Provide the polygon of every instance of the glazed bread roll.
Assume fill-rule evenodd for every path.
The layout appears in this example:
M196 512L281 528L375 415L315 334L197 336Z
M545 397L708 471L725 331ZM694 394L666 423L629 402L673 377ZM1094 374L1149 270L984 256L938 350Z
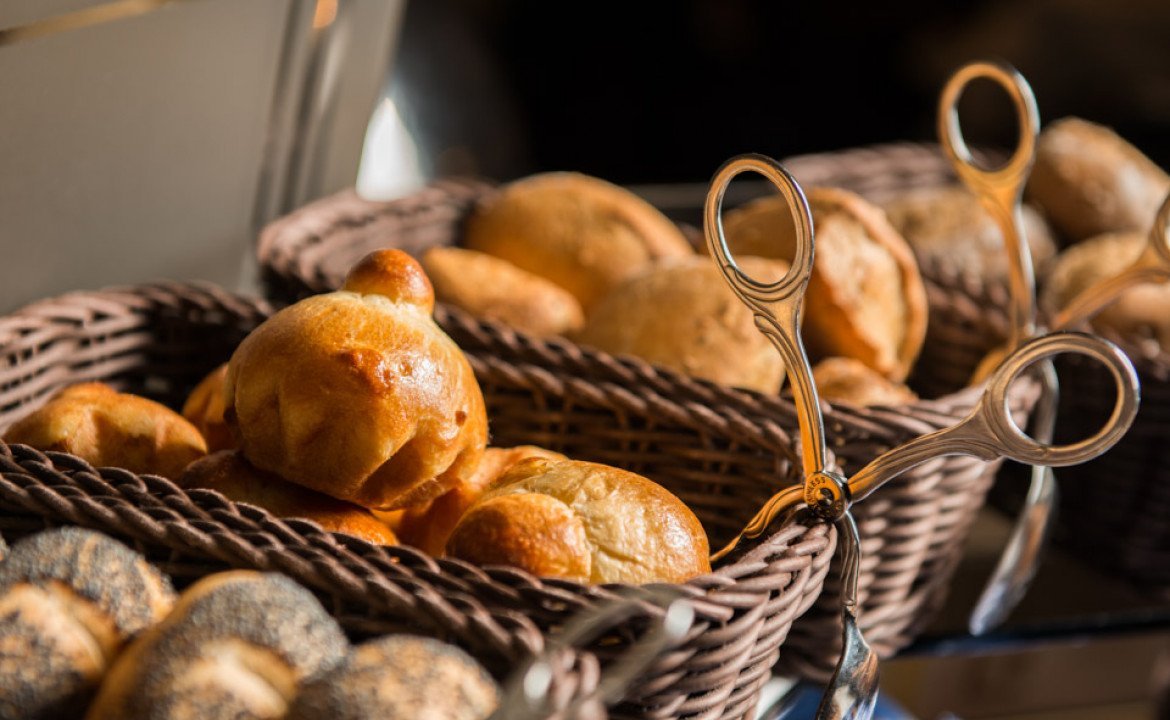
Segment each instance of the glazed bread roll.
M422 255L421 262L434 287L437 300L458 307L478 316L501 321L523 331L539 336L562 335L579 329L584 321L581 305L573 295L549 280L519 268L507 261L476 251L450 247L434 247Z
M326 531L345 533L375 544L392 545L398 542L393 532L364 508L302 487L255 468L237 451L222 451L208 456L188 466L179 481L180 486L188 489L201 488L216 490L232 500L259 506L279 517L297 517L315 521Z
M482 203L467 220L463 244L468 248L499 257L524 270L545 277L574 295L587 313L612 288L661 259L694 254L679 228L653 207L631 193L605 181L580 174L559 172L536 175L512 183Z
M735 295L710 257L692 256L658 265L618 287L597 304L577 340L614 354L627 354L714 382L773 394L783 385L785 367L781 357L755 325L752 313ZM779 280L789 268L784 261L740 256L739 263L746 272L761 280Z
M335 666L344 656L348 645L337 624L308 591L283 575L233 571L209 576L188 588L164 621L135 640L119 658L106 677L87 716L91 720L114 718L147 718L155 720L283 719L302 682Z
M885 406L908 405L918 400L917 395L905 385L891 381L856 359L835 357L822 360L813 369L813 379L821 399L834 403L842 402L861 407L880 405Z
M9 558L0 565L0 687L0 718L54 719L80 716L128 638L162 620L174 603L174 593L168 580L128 547L96 532L74 528L45 531L14 544Z
M188 398L182 410L182 415L197 428L206 441L209 453L236 448L236 442L224 417L225 405L225 387L228 365L224 363L213 371L199 383Z
M891 224L911 246L920 260L942 263L976 277L991 279L1007 277L1009 267L1001 229L975 196L961 186L917 188L899 195L883 205ZM1055 255L1056 244L1051 230L1041 214L1026 204L1022 209L1023 228L1031 253L1034 267L1040 267Z
M623 583L680 582L710 571L708 541L699 520L680 500L660 486L636 474L596 463L529 458L515 465L464 514L447 543L447 555L480 565L510 565L538 575L595 583Z
M812 188L807 194L815 227L816 248L815 263L806 292L803 331L808 350L814 357L854 357L888 378L899 381L905 379L922 346L926 330L927 302L922 279L911 249L891 225L882 210L857 195L839 188ZM753 255L791 259L795 254L795 232L790 210L782 196L776 195L757 200L728 213L723 225L730 247L738 256Z
M442 555L451 532L465 512L495 480L520 461L530 457L538 457L553 460L567 460L564 455L535 446L520 446L512 448L487 448L481 461L475 472L468 480L432 501L405 509L397 520L397 532L402 541L435 556Z
M1109 128L1070 116L1048 125L1039 136L1035 163L1027 187L1028 198L1039 205L1058 229L1074 241L1109 232L1140 231L1147 229L1170 188L1170 177L1137 149Z
M1051 314L1064 308L1084 289L1118 273L1136 260L1146 247L1146 237L1141 232L1105 234L1085 241L1066 250L1058 257L1045 284L1041 305ZM1139 285L1128 290L1091 320L1091 326L1100 332L1111 331L1131 341L1153 342L1164 352L1170 350L1170 282Z
M92 465L120 467L136 473L151 473L175 479L189 463L206 454L206 444L198 430L183 418L166 407L141 397L120 393L101 383L85 383L68 387L43 406L13 425L5 435L6 442L27 444L40 450L66 452L80 457Z
M354 647L340 665L306 685L293 702L285 720L371 720L414 720L418 718L433 718L437 720L482 720L488 717L500 703L500 692L496 684L480 665L461 650L451 645L427 638L400 635L389 636Z
M227 421L240 440L242 453L253 465L308 488L370 508L393 509L431 500L466 480L473 473L486 445L487 423L482 394L465 355L432 320L433 292L420 266L404 252L386 249L367 256L351 270L341 291L310 297L276 313L247 337L231 357L227 379Z

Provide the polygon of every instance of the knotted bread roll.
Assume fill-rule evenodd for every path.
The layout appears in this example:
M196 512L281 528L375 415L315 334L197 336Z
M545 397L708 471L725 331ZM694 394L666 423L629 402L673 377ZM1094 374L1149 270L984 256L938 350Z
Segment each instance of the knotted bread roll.
M370 254L352 269L340 291L307 298L273 315L242 342L228 363L226 418L241 442L241 451L254 466L301 485L370 508L393 509L431 500L470 477L486 446L487 422L482 394L465 355L431 318L434 302L431 286L418 263L398 250L386 250Z

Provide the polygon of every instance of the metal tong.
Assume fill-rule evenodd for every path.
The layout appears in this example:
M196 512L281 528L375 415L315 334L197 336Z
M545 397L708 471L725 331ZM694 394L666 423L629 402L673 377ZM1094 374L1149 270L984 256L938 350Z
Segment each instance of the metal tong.
M711 557L714 562L731 554L743 539L761 536L775 520L805 506L822 519L836 524L842 539L844 651L818 711L818 719L869 718L876 696L878 663L857 627L857 583L860 566L860 546L857 528L848 510L852 504L912 467L942 455L967 454L989 461L1004 456L1028 463L1059 466L1078 463L1095 457L1113 445L1132 424L1138 405L1137 377L1130 361L1114 345L1083 334L1063 333L1028 342L1008 357L990 379L978 406L958 425L923 436L880 456L847 480L826 466L823 417L800 333L801 305L814 260L814 237L811 215L804 193L788 172L776 161L761 155L742 155L727 162L715 173L706 202L704 227L709 250L734 293L753 311L757 328L772 342L784 359L800 422L803 485L787 487L774 495L731 543ZM1119 392L1110 418L1095 436L1057 448L1026 436L1015 424L1009 413L1008 388L1027 367L1064 352L1083 353L1108 367ZM764 176L778 188L793 213L797 251L787 274L776 282L762 282L747 275L737 264L724 235L721 216L723 199L730 180L749 170Z

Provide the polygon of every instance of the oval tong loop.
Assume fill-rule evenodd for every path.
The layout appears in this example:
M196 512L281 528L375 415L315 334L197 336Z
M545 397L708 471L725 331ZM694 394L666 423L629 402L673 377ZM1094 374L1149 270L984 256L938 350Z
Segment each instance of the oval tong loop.
M746 154L732 158L718 169L712 180L705 204L704 223L706 241L710 252L732 290L752 311L758 328L778 350L785 364L785 371L792 389L800 426L805 499L811 507L818 508L831 520L836 520L846 509L848 502L843 493L843 483L825 473L826 457L823 421L817 392L800 333L801 311L804 293L813 269L815 243L811 213L804 193L792 176L775 160L759 154ZM722 205L727 188L733 179L744 172L754 172L763 176L775 185L791 210L795 231L795 255L785 276L776 282L763 282L751 277L740 268L727 242L722 223ZM752 526L762 531L768 522L760 524L753 520ZM820 479L815 487L809 487L813 478Z
M1148 235L1145 247L1135 262L1118 274L1085 289L1055 315L1052 322L1053 329L1064 329L1074 327L1089 320L1128 289L1141 284L1170 281L1170 195L1166 196L1157 213Z
M981 61L971 63L959 69L947 82L940 98L938 117L938 133L943 148L960 180L973 192L999 225L1010 257L1009 278L1012 300L1009 348L1014 349L1035 332L1035 284L1031 256L1022 230L1021 203L1022 193L1034 161L1039 119L1035 98L1026 80L1012 66L999 62ZM1004 89L1011 100L1017 116L1019 135L1018 145L1006 164L997 169L986 169L977 165L962 134L958 110L958 103L967 85L977 79L991 80Z
M604 716L604 707L620 700L632 681L640 677L663 652L681 642L692 628L695 617L694 607L681 592L667 585L647 585L631 589L615 599L585 610L573 616L540 654L509 679L500 705L490 720L542 720L554 713L563 718L586 718ZM550 696L553 667L559 653L564 649L584 646L609 630L645 613L646 603L660 606L664 611L647 632L616 662L609 666L595 689L587 695L577 698L559 712Z

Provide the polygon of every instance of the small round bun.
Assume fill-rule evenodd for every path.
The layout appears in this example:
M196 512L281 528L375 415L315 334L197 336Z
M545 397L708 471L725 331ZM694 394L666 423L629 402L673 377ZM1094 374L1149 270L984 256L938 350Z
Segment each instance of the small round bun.
M785 368L782 358L755 325L753 314L735 295L710 257L691 256L657 265L615 289L595 306L577 340L613 354L627 354L713 382L770 393L778 392L783 383ZM780 279L788 270L786 261L742 256L737 260L746 273L764 281Z
M512 183L481 204L468 219L463 244L468 248L501 258L522 269L546 278L575 295L588 315L594 305L614 287L661 259L694 254L680 230L656 209L628 191L596 178L574 173L559 172L536 175Z
M224 363L209 374L199 383L188 398L182 410L182 416L195 426L206 440L208 453L236 448L237 444L224 417L226 404L224 395L228 364Z
M175 598L169 580L129 548L99 533L75 528L64 528L40 533L14 544L9 558L0 565L0 651L0 718L42 718L77 717L87 706L107 670L129 637L159 622L172 607Z
M354 647L342 663L326 674L306 685L296 698L287 716L287 720L370 720L413 720L417 718L433 718L445 720L484 720L495 710L500 701L500 689L482 667L459 648L435 640L413 636L399 635L386 637Z
M367 509L305 488L255 468L237 451L222 451L208 456L190 465L179 480L180 486L190 489L201 488L216 490L232 500L259 506L280 517L304 518L316 522L326 531L345 533L375 544L386 545L396 544L397 540L393 532Z
M430 285L418 264L402 251L390 250L373 253L355 267L342 291L307 298L273 315L242 342L228 364L226 418L241 442L241 450L253 465L313 490L370 508L393 509L431 500L467 479L478 463L487 440L487 420L482 393L465 355L433 321Z
M1161 203L1170 189L1170 177L1140 151L1107 127L1070 116L1049 124L1039 136L1035 163L1028 182L1027 191L1029 198L1043 209L1055 226L1072 240L1077 241L1108 232L1143 231L1150 225Z
M40 450L66 452L82 458L92 465L120 467L137 473L150 473L176 479L187 464L207 453L206 442L196 428L181 416L162 405L138 396L120 393L101 383L86 383L67 387L45 405L13 425L5 435L6 442L27 444Z
M854 357L886 377L900 381L906 377L924 343L928 310L925 289L913 252L879 208L855 194L841 189L823 187L810 189L807 195L815 227L816 255L805 298L803 332L806 345L813 357ZM728 213L723 227L734 253L791 259L795 253L795 233L790 211L784 198L777 195L759 199Z
M680 582L710 571L708 541L699 520L680 500L660 486L637 474L595 463L528 458L513 467L463 515L447 544L448 555L474 563L512 565L536 574L597 583Z
M581 305L573 295L545 278L519 268L507 261L476 251L450 247L436 247L428 250L420 259L433 285L438 300L463 309L475 315L503 322L525 332L539 336L562 335L580 329L584 321Z
M302 682L335 666L344 656L348 645L336 622L327 614L312 594L285 576L233 570L204 578L183 593L171 614L164 621L134 641L106 677L87 717L93 720L109 718L150 718L154 720L193 720L227 718L283 718Z
M861 407L876 406L898 406L914 403L918 399L916 394L903 384L891 381L857 360L839 357L822 360L813 369L813 377L821 399L834 403L846 403Z
M509 448L487 448L481 461L474 474L464 483L449 491L433 501L408 508L398 517L394 519L396 531L402 541L435 556L442 555L451 532L464 513L480 496L483 492L505 472L522 460L531 457L538 457L556 460L567 460L564 455L535 446L528 445Z

